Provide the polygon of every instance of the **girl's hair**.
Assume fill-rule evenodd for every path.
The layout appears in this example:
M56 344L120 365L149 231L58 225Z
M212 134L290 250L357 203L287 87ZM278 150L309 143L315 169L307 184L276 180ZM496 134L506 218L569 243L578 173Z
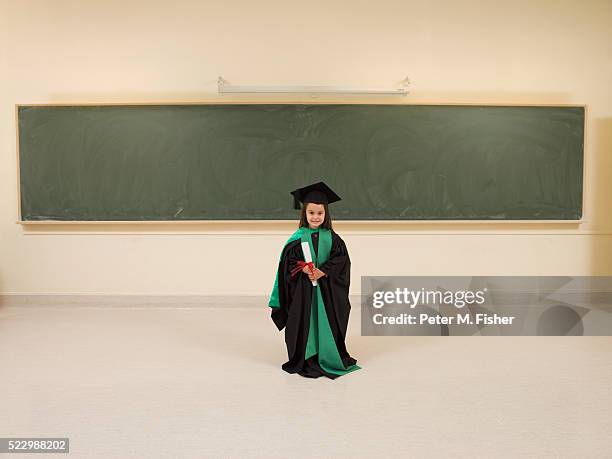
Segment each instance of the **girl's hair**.
M332 222L329 210L328 204L324 203L313 203L316 204L321 204L324 206L325 214L324 220L320 226L331 231L332 227ZM300 216L299 227L309 227L309 225L306 214L306 210L309 203L306 203L302 205Z

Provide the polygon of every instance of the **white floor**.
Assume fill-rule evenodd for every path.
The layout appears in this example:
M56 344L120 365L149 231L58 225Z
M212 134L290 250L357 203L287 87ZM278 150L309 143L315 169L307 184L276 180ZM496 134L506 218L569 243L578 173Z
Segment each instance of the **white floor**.
M267 307L170 309L62 307L0 307L0 437L70 437L70 457L121 458L166 458L435 457L612 457L612 337L360 337L359 308L353 308L346 347L363 369L336 379L308 379L282 372L280 365L287 359L283 336L272 324Z

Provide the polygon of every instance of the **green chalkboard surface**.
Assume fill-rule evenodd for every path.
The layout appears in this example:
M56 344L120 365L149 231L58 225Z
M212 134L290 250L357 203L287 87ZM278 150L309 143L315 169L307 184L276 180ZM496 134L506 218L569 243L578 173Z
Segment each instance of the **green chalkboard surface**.
M582 216L584 106L500 106L400 105L208 104L182 105L17 106L18 126L21 221L294 220L298 217L289 191L313 182L324 180L344 199L330 207L335 220L578 220Z

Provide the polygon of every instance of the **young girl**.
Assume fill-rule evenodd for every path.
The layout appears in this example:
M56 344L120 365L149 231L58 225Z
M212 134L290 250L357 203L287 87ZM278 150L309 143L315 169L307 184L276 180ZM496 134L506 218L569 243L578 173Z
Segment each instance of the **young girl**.
M333 231L328 205L341 199L326 184L321 182L293 191L295 206L299 210L298 200L303 203L298 230L287 240L281 255L274 286L268 305L272 308L271 317L279 330L285 329L285 339L289 359L281 368L290 373L297 373L305 377L314 378L325 376L332 379L361 368L346 350L345 339L351 306L348 299L350 280L350 261L345 242ZM306 264L302 243L308 243L313 264Z

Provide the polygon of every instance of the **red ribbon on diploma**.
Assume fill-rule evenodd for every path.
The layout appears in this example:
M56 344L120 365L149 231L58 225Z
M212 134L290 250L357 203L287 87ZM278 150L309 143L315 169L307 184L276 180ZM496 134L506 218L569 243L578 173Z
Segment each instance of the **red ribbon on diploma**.
M311 273L314 274L314 263L312 262L307 262L300 260L296 263L296 267L291 270L290 273L292 277L303 269L304 266L308 266Z

